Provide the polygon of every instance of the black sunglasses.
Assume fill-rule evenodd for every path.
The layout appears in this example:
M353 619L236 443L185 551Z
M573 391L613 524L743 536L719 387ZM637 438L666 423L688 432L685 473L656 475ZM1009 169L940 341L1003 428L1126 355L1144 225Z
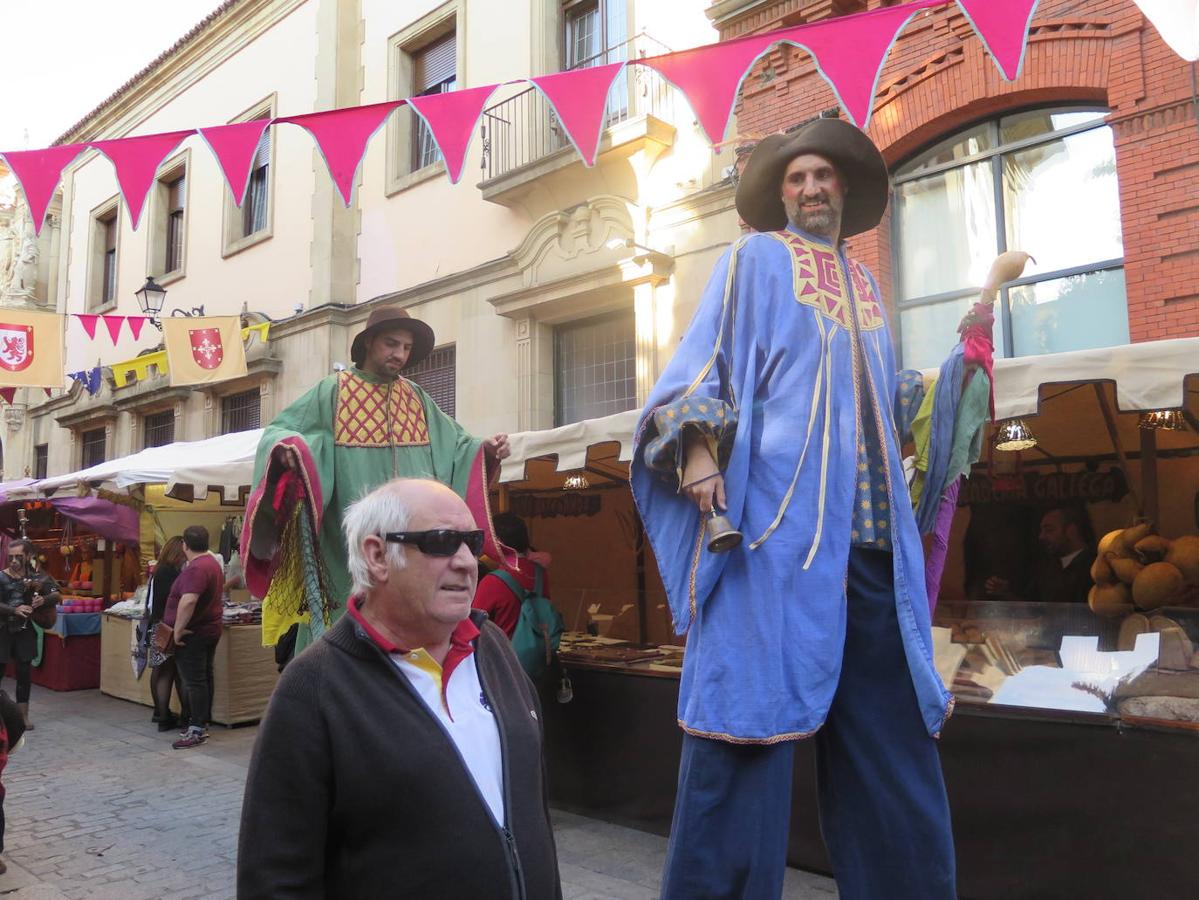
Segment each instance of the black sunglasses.
M450 557L457 553L459 546L465 543L472 554L477 557L481 554L484 544L484 534L482 530L463 531L442 529L424 531L408 532L389 532L382 536L387 542L413 544L424 554L437 557Z

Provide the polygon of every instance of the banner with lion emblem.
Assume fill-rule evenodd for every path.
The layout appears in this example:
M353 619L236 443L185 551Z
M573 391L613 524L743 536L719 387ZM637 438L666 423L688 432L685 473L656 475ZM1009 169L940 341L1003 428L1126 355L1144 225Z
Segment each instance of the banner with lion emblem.
M0 309L0 387L29 387L62 388L64 384L64 317L53 313L31 312L8 308Z

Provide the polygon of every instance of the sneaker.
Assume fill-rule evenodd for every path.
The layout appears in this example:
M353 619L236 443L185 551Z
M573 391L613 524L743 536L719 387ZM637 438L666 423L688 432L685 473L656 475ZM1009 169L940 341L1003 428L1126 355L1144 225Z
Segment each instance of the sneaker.
M208 738L207 732L199 731L189 731L185 736L176 741L172 745L173 749L189 749L205 743Z

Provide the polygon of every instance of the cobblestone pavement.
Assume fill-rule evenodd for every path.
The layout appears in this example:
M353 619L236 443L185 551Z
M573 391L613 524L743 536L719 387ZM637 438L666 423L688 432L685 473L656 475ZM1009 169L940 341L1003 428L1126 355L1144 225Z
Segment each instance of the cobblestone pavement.
M37 727L10 761L2 779L7 789L5 851L8 873L0 876L0 893L21 900L101 899L144 900L233 896L238 825L244 780L256 728L214 729L206 746L186 751L172 751L173 733L159 734L149 721L150 709L91 691L57 693L35 687L30 708ZM656 897L665 846L663 838L555 810L554 817L565 898L569 900L651 900ZM831 900L837 895L831 880L789 869L785 897L789 900Z

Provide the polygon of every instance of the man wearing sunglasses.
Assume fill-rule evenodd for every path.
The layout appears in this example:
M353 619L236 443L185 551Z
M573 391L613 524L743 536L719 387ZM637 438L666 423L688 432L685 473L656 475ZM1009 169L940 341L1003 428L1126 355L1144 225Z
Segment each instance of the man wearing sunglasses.
M448 487L431 480L400 479L381 486L348 509L344 524L353 589L344 617L284 670L259 730L246 784L238 862L238 896L244 900L282 896L328 897L555 898L561 894L543 767L541 712L538 700L502 630L471 606L484 539L467 504Z
M246 582L254 596L264 597L263 644L270 645L297 622L296 653L341 616L351 580L345 562L341 532L344 509L368 491L396 477L429 477L448 485L469 501L480 527L488 528L485 495L494 466L510 454L506 433L483 440L473 437L444 413L421 387L402 375L428 357L436 345L433 329L397 307L375 307L351 348L352 367L325 377L282 412L266 428L258 448L254 491L249 499L241 546ZM315 579L309 560L317 562Z

